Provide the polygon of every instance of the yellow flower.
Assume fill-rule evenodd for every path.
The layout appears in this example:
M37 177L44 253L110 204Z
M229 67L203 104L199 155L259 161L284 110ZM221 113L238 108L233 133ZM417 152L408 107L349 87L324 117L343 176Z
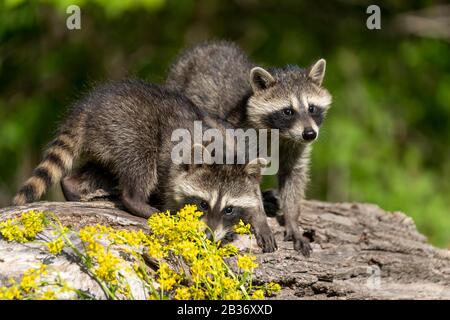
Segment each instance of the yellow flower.
M205 291L201 288L196 287L192 286L191 285L190 290L192 293L192 299L197 300L204 300L206 297Z
M170 213L168 210L167 212L154 214L148 220L148 224L152 232L155 236L170 236L171 230L173 229L174 225L174 220L170 217Z
M239 291L233 290L235 291L228 292L224 297L225 300L241 300L242 298L242 293Z
M56 300L56 297L55 292L48 290L49 291L45 291L39 298L39 300Z
M20 219L22 224L24 228L24 234L27 239L32 239L36 237L37 233L41 232L42 231L44 227L45 217L43 212L35 212L34 210L30 210L29 212L23 213Z
M251 289L251 273L258 265L254 256L248 255L238 256L238 249L231 244L222 246L207 239L205 232L206 224L199 219L202 215L195 205L188 205L173 214L168 211L154 214L147 220L151 230L151 235L143 231L118 230L108 226L98 225L87 226L76 232L63 227L56 216L49 213L49 217L56 223L50 223L45 214L32 211L24 213L21 217L0 222L0 235L8 240L24 242L32 240L43 228L49 225L54 229L49 231L57 238L46 243L48 250L55 254L60 253L66 245L72 247L82 263L102 286L109 299L132 299L130 286L125 275L129 273L134 274L148 292L149 299L165 299L170 298L186 300L191 299L248 299L246 292L252 293L251 298L258 299L264 297L264 289L269 295L280 289L279 285L273 283L255 291ZM11 282L9 287L0 287L0 299L56 299L62 292L71 291L81 294L76 288L72 288L60 277L43 281L40 277L47 273L44 264L40 268L27 270L18 284ZM63 235L69 233L78 235L83 245L83 250L77 251L70 240L64 240ZM159 266L155 273L145 266L143 252L158 260ZM243 272L235 273L227 264L229 260L224 258L237 255L237 265ZM250 225L240 221L236 228L239 233L250 233Z
M22 299L22 296L18 286L14 285L15 286L7 287L0 287L0 300L7 300Z
M224 257L233 256L234 256L238 253L238 249L235 245L231 244L227 244L219 249L220 255Z
M238 224L234 226L234 231L238 234L248 234L252 233L250 231L251 225L249 224L245 224L241 219Z
M17 224L17 219L15 218L13 219L9 219L0 223L0 233L3 237L9 241L26 242L27 240L24 236L22 231Z
M281 286L278 284L273 282L269 282L271 283L266 284L265 288L267 295L271 296L275 293L280 291L281 290Z
M198 253L199 255L199 250L197 246L194 242L185 240L178 243L175 249L177 250L174 250L189 261L192 261L197 258Z
M161 286L163 290L170 290L177 283L180 278L180 277L176 272L171 269L167 263L161 263L158 272L159 277L158 282Z
M147 251L150 256L158 260L163 258L168 254L165 252L165 248L159 240L155 238L150 238L152 239L148 241L147 246Z
M22 215L18 218L7 219L7 220L0 222L0 233L3 237L9 241L23 242L27 242L35 238L38 233L42 231L45 225L45 217L43 212L35 212L34 210L30 210L30 211L22 213Z
M96 228L93 226L86 226L79 230L79 236L82 241L86 242L90 242L94 240L94 236L96 233Z
M147 235L141 230L137 231L120 230L116 230L110 227L106 228L108 229L103 230L102 234L106 235L108 240L115 244L125 244L129 246L137 246L141 245L147 241Z
M176 292L174 297L175 297L176 300L189 300L191 299L191 295L189 289L190 288L183 287L181 288L177 288L175 292Z
M94 272L101 279L115 284L117 279L117 275L119 264L121 260L110 252L101 252L99 251L95 257L97 261L98 265Z
M237 264L239 268L245 271L249 272L258 267L258 264L255 262L256 258L255 256L245 255L243 256L239 256L238 259Z
M252 299L256 300L260 300L264 299L264 291L260 289L256 290L255 290L252 295Z
M59 238L55 240L47 243L47 246L50 253L55 254L59 254L62 250L63 249L65 244L63 239L61 238Z
M195 205L186 204L178 213L179 217L187 219L196 218L198 219L202 214L203 216L203 212L197 210L197 206Z
M30 292L33 290L37 289L38 285L39 275L39 270L30 269L25 271L20 284L20 289L24 291L26 293Z
M238 284L236 281L229 277L226 276L221 279L222 285L225 290L234 290Z

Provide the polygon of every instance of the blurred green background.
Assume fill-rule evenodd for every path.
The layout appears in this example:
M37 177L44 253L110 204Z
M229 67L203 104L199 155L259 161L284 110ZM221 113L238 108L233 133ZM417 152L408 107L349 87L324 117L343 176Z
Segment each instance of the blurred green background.
M420 231L429 237L431 242L442 247L450 247L450 63L449 8L432 1L386 1L380 4L382 30L367 30L366 25L366 8L373 2L350 0L333 1L319 0L314 1L236 0L230 1L100 0L94 1L54 0L42 1L0 0L0 206L8 206L14 193L39 161L43 149L52 136L68 105L85 92L91 85L105 80L136 76L155 82L162 82L170 62L183 47L208 39L226 39L235 41L245 49L254 60L265 66L291 64L308 65L321 56L328 60L325 85L334 96L334 102L313 153L311 182L307 197L330 201L348 201L373 202L388 210L401 210L413 217ZM67 30L66 25L66 6L79 3L81 10L81 30ZM61 199L59 187L55 187L48 199Z

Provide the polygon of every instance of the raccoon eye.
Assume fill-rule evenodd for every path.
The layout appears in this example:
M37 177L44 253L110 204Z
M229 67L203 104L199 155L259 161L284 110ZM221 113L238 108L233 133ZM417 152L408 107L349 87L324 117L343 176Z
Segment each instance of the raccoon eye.
M200 208L204 210L207 210L208 208L208 203L205 201L201 201L200 204Z
M316 106L312 105L309 105L308 108L308 112L311 113L315 113L316 109Z
M226 215L231 215L233 213L234 209L233 207L229 206L225 208L224 211Z
M283 113L287 116L292 116L294 114L294 110L291 108L285 108L283 111Z

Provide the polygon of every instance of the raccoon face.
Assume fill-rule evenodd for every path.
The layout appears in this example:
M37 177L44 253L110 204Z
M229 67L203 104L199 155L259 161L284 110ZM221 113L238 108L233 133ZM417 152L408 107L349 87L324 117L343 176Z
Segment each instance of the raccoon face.
M253 68L250 73L250 81L254 94L249 98L247 106L247 115L250 122L253 126L259 129L265 128L278 129L281 137L287 139L304 143L308 143L317 139L320 127L324 119L332 99L328 91L321 86L324 77L326 65L325 60L321 59L307 69L291 66L280 69L275 69L270 72L258 67Z
M264 214L261 194L259 185L260 179L261 165L252 163L245 165L228 165L224 164L220 165L193 165L179 176L174 186L174 194L173 198L176 207L180 208L187 204L195 204L199 210L204 213L202 219L210 229L206 232L210 237L217 241L233 233L233 226L237 224L240 219L251 223L252 217L257 214Z

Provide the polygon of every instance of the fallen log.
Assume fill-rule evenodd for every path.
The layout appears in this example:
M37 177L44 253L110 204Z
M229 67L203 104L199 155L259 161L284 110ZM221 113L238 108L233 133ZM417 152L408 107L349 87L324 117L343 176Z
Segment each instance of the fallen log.
M292 243L283 241L283 230L274 219L269 219L269 223L276 236L279 248L276 252L264 254L256 251L259 267L255 272L256 282L261 284L273 281L282 285L282 291L274 298L279 299L450 299L450 250L436 248L427 243L427 238L418 232L411 218L400 212L387 212L372 204L348 203L328 203L316 201L305 201L299 223L303 227L305 236L310 239L313 251L310 257L306 258L294 251ZM149 230L145 219L135 217L122 210L117 203L105 201L93 201L89 202L39 202L17 207L0 208L0 221L15 217L28 210L51 211L55 213L64 225L69 225L75 229L88 225L97 223L112 227L136 230L140 229ZM37 245L8 242L0 237L0 286L7 285L9 277L20 277L21 272L49 257ZM93 292L101 299L102 295L99 286L69 259L59 256L51 263L63 274L71 278L72 283Z

